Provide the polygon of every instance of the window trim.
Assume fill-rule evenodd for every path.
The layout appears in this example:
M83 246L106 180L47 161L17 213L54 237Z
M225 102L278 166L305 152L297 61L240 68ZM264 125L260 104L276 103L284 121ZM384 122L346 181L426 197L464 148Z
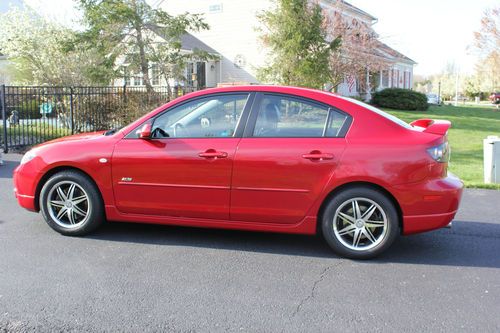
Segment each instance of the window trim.
M208 94L185 100L170 107L162 111L153 117L149 118L136 127L125 136L125 139L141 139L135 136L136 131L142 127L146 123L150 122L154 125L155 120L171 110L189 103L202 99L213 98L219 96L241 95L246 94L248 95L246 103L240 118L237 123L235 128L235 132L233 136L223 137L182 137L174 138L176 137L160 138L151 138L148 140L175 140L198 139L228 139L241 138L243 134L249 115L255 101L255 92L249 91L235 91L233 92Z
M352 123L353 119L350 114L331 105L312 99L297 95L287 93L265 92L257 92L253 103L250 115L247 120L243 135L244 138L263 138L261 139L270 138L285 138L294 139L317 138L345 138L346 135ZM331 112L337 112L346 116L344 123L336 136L327 136L324 130L321 136L309 136L305 137L301 136L281 136L257 137L253 135L255 128L262 101L266 96L274 96L291 99L310 104L317 105L318 107L325 108L328 113L324 126L326 127L331 117Z

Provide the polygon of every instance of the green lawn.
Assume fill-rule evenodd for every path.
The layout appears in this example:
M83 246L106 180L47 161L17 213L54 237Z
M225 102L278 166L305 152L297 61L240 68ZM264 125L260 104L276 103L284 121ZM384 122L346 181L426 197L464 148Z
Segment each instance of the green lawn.
M496 135L500 137L500 110L493 107L489 107L468 105L461 105L456 107L452 106L432 106L426 111L405 111L385 109L388 112L407 122L422 118L441 119L445 119L451 121L452 127L449 132L449 140L451 147L451 159L449 167L450 171L459 176L464 182L467 187L479 187L500 189L500 185L483 184L483 139L490 135Z

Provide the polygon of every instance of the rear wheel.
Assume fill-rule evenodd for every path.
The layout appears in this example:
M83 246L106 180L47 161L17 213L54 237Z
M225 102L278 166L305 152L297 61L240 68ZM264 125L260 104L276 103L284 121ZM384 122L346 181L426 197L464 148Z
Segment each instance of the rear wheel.
M334 196L327 205L322 218L322 229L325 239L335 252L342 256L355 259L366 259L375 257L387 250L397 237L399 233L398 215L392 202L381 192L374 189L363 187L355 187L343 191Z
M88 234L102 224L104 220L103 206L100 194L92 181L86 176L79 172L73 171L63 171L52 176L44 185L41 191L40 198L40 206L43 216L50 227L62 234L77 236Z

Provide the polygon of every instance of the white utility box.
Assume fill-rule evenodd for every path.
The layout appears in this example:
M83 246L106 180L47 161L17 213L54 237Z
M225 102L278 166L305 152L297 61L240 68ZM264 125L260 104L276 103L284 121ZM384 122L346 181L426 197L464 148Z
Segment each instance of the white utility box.
M496 136L489 136L483 140L484 162L484 183L500 183L500 138Z

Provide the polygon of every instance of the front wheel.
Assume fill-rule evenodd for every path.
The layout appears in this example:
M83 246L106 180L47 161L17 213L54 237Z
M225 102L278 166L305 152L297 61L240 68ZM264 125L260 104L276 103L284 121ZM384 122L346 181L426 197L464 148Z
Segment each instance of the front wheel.
M104 215L103 206L100 194L93 182L86 176L80 172L72 171L62 171L52 176L44 185L41 191L39 204L44 218L49 226L60 233L66 235L78 236L88 234L102 224L104 220Z
M397 237L399 233L398 214L392 202L381 192L374 189L362 187L355 187L343 191L334 196L327 205L322 218L322 231L327 242L335 252L344 257L355 259L366 259L375 257L387 250Z

